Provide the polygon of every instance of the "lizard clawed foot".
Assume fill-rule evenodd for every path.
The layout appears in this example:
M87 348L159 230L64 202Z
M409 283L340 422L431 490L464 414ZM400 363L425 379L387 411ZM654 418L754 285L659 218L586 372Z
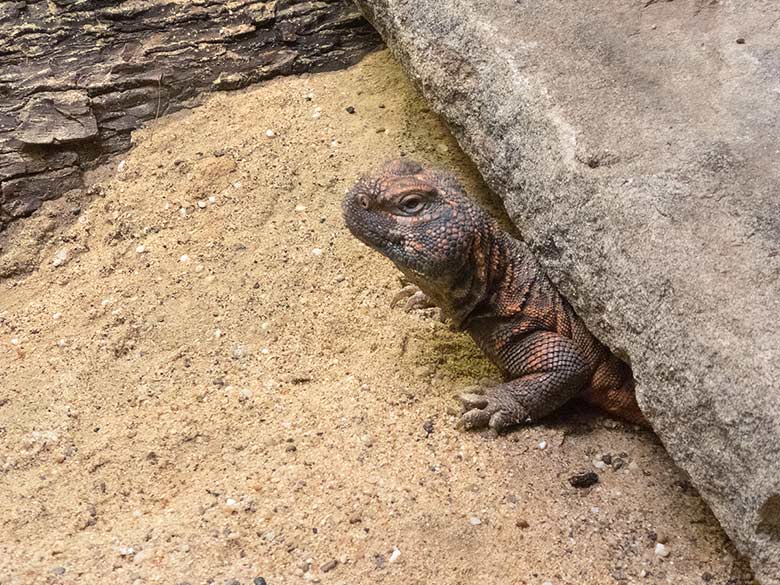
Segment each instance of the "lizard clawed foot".
M464 411L457 426L466 430L475 430L488 427L499 434L520 423L526 418L524 411L509 390L502 385L498 385L488 389L480 387L470 387L456 397L461 401Z
M393 309L401 300L406 299L404 307L405 312L409 312L415 309L423 309L430 308L435 306L427 296L416 286L411 284L404 287L392 298L390 305Z

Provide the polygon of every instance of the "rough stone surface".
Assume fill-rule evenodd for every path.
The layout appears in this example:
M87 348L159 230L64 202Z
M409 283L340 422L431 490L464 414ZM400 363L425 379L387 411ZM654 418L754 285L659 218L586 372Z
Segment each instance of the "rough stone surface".
M130 145L130 133L144 122L193 104L203 92L240 88L277 75L340 68L353 63L381 41L349 0L277 0L224 2L220 0L155 0L108 2L97 0L29 0L0 2L0 231L12 220L33 213L45 199L52 199L81 184L81 169L106 155L126 150Z
M776 199L780 175L780 5L774 2L680 0L673 2L607 0L564 3L548 0L530 3L505 0L359 0L361 6L436 110L443 114L491 187L503 197L510 215L536 254L597 335L632 362L639 385L640 403L675 461L686 470L740 550L749 555L758 579L765 584L780 584L780 326L780 200Z

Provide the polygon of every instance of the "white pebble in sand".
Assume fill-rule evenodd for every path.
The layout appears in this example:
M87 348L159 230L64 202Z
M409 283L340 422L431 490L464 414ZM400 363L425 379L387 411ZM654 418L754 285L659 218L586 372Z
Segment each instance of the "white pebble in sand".
M197 204L200 209L202 209L206 208L207 204L205 201L198 201L198 203Z
M179 260L180 262L185 263L189 261L190 259L191 258L187 255L185 254L181 256Z
M60 248L54 255L52 260L52 264L55 268L63 265L67 263L70 258L70 251L66 248Z
M227 498L223 506L223 511L226 513L234 513L239 511L239 504L235 499L231 498Z
M394 562L399 558L401 553L399 549L396 547L394 547L392 552L389 558L389 562Z
M275 136L275 132L271 129L267 129L265 133L267 137L272 138Z
M481 525L482 522L481 519L475 516L473 516L469 518L469 524L473 526L476 526Z
M311 251L312 255L317 256L317 257L322 255L323 251L322 249L318 248L313 248Z
M57 320L61 319L63 313L57 312L52 315L52 319L56 321Z
M546 449L547 445L547 443L546 441L542 441L538 444L538 448L541 450L542 450Z
M118 552L120 556L131 556L135 554L135 551L133 547L127 546L121 546L119 547L118 548Z
M179 210L179 214L183 217L185 217L188 215L188 211L186 207L181 207Z
M136 253L141 254L145 253L147 251L144 245L138 245L136 248Z
M302 205L303 204L299 204L293 209L297 212L302 212L306 210L307 209L306 206Z
M654 551L657 556L661 557L665 557L669 556L669 551L667 547L663 544L661 543L656 543Z
M14 337L15 338L11 338L10 343L13 345L19 345L20 342L18 338Z
M216 197L214 196L209 196L208 201L209 204L215 204L216 202Z

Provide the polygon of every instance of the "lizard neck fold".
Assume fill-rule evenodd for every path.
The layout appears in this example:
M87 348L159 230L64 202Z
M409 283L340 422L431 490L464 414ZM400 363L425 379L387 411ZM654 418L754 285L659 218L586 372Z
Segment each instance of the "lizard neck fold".
M514 257L508 252L512 246L512 239L502 231L492 221L487 223L484 229L475 234L464 268L457 274L444 294L444 299L437 299L446 317L451 318L453 330L465 330L473 320L488 316L498 316L498 309L496 305L496 291L501 291L503 282L508 276L507 259Z

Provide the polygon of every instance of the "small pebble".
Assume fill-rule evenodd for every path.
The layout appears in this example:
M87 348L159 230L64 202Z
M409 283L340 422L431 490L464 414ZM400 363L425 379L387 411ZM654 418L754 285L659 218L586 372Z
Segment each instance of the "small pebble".
M430 420L426 420L423 424L423 429L428 435L432 434L434 430L434 426L433 421L429 419Z
M190 259L191 258L187 255L185 254L181 256L179 260L181 263L185 263L189 261Z
M61 319L63 313L57 312L52 315L52 319L56 321L57 320Z
M119 546L118 551L119 555L124 557L131 556L135 554L135 551L133 547L125 546Z
M580 489L586 488L598 483L599 479L598 475L596 473L589 471L583 472L570 476L568 480L572 487Z
M600 512L600 508L596 506L592 506L590 510L592 514L597 514Z
M354 107L353 106L349 106L345 108L347 113L352 114L354 114L356 111Z
M208 199L208 203L211 204L215 204L216 202L216 197L214 196L209 196Z
M179 210L179 212L180 216L185 217L188 215L188 211L186 207L181 207Z
M317 257L321 256L323 252L323 250L319 248L313 248L311 251L312 255L313 255Z
M370 386L367 384L362 384L359 388L359 390L364 392L370 390Z
M736 41L737 44L745 44L745 39L740 37L741 38L737 38Z
M294 211L298 212L302 212L306 210L307 209L306 206L302 205L303 204L298 204L294 209Z
M601 461L602 461L608 465L611 465L613 460L612 456L610 453L606 453L601 456Z
M547 445L547 442L545 441L541 441L540 443L539 441L538 447L541 451L542 450L546 449Z
M253 585L267 585L266 580L262 577L255 577L253 580Z
M53 567L50 572L56 575L63 575L66 571L67 570L63 567Z
M223 512L230 514L234 513L239 511L239 504L235 499L231 498L227 498L224 503L222 509L223 507Z
M117 167L117 171L121 173L122 172L126 169L126 162L125 160L121 160L118 164Z
M52 266L57 267L62 266L68 262L70 258L70 251L66 248L60 248L54 255L52 261Z
M201 200L197 204L200 209L202 209L206 208L207 204L206 202Z
M594 460L593 465L596 469L601 470L602 470L606 469L607 465L604 461Z
M10 339L10 343L13 345L19 345L20 342L18 338L15 337Z
M266 136L270 138L273 138L275 135L274 131L271 129L267 129L265 133Z
M476 526L481 525L482 522L481 519L475 516L473 516L469 518L469 524L473 526Z
M338 561L335 559L333 559L323 564L320 568L321 572L326 573L334 569L338 565Z
M394 562L400 557L401 553L401 551L396 547L394 547L392 552L389 558L389 562Z
M669 551L667 547L663 544L659 542L655 545L654 551L657 556L664 558L668 556L669 556Z
M367 447L371 447L373 445L373 441L370 435L366 434L362 435L360 439L363 445Z
M650 574L644 569L642 569L639 574L640 577L644 578L648 576Z
M228 579L230 580L226 580L224 585L241 585L240 581L236 579Z
M147 251L144 245L138 245L136 248L136 253L141 254L145 253Z
M516 520L515 524L518 528L525 529L529 527L529 524L527 520L523 518Z

